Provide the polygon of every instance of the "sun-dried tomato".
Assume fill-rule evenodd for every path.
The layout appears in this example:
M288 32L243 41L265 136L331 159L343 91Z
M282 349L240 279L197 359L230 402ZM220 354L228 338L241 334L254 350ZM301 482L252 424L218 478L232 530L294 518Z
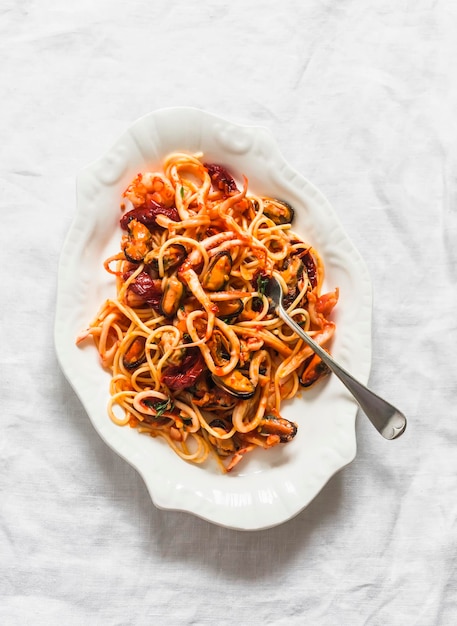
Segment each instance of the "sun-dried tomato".
M129 285L128 289L144 300L144 302L154 309L159 311L159 306L162 298L161 279L152 279L148 273L143 271L135 277L134 281ZM130 271L125 273L123 277L125 281L134 272Z
M304 254L299 254L306 269L310 283L312 288L316 287L317 283L317 272L316 263L308 249Z
M120 225L122 229L127 230L128 223L133 219L135 219L143 224L150 229L157 227L156 219L158 215L163 215L174 221L180 221L179 214L175 206L167 207L155 201L147 194L146 201L144 204L129 211L121 218Z
M192 386L206 367L206 365L202 355L198 348L189 348L187 353L180 366L169 366L162 374L162 382L170 389L178 391Z
M235 181L225 168L217 164L203 163L207 170L211 179L213 186L224 193L224 195L230 195L239 192Z

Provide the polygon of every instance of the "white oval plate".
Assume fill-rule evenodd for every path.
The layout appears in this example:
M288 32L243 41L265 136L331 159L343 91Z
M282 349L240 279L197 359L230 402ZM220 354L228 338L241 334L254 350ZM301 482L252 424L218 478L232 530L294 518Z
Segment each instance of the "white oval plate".
M197 109L175 108L156 111L136 121L104 156L84 169L77 179L77 213L63 247L59 266L55 337L57 354L64 373L80 398L95 428L107 444L141 473L156 507L185 511L220 525L235 529L252 530L275 526L295 516L316 496L333 474L352 461L356 452L355 421L357 406L351 396L334 376L284 406L283 415L299 423L299 431L293 442L268 451L260 450L249 455L231 475L223 475L211 460L201 467L188 464L175 455L161 439L151 439L128 427L122 428L113 424L107 414L109 374L102 369L92 343L76 348L75 338L93 318L104 300L115 295L114 279L103 269L103 259L118 251L120 238L119 209L122 192L138 172L157 169L166 155L174 151L204 152L205 161L226 165L237 177L246 174L251 191L287 200L297 210L293 229L319 250L324 260L328 290L339 287L340 299L334 313L337 331L332 347L334 356L362 382L368 381L371 359L371 283L364 263L345 233L333 209L321 193L285 161L270 134L263 128L238 125Z

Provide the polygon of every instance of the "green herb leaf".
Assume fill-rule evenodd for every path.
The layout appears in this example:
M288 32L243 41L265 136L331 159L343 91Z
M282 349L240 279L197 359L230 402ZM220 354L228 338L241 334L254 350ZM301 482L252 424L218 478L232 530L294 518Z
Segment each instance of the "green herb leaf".
M156 417L160 417L166 410L171 411L173 407L173 402L169 399L163 401L156 404L154 408L156 409Z
M257 279L257 289L260 294L264 295L269 284L269 277L265 275L259 274L259 275Z
M181 198L183 199L185 194L185 191L183 186L181 186L180 191Z
M149 400L144 400L144 404L149 407L155 409L156 413L155 418L159 417L166 411L171 411L174 407L172 400L168 398L164 400L153 401Z

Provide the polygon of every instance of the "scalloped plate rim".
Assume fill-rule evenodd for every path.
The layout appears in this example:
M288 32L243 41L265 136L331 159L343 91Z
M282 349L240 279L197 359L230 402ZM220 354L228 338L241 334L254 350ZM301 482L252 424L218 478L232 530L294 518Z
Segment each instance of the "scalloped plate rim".
M314 483L305 496L298 497L292 506L274 500L278 495L274 489L266 492L267 506L262 509L262 513L255 513L255 498L239 504L235 496L233 508L221 508L216 501L205 503L195 497L197 492L188 489L184 496L182 484L176 479L175 492L164 495L158 486L160 475L152 475L141 454L134 454L119 441L100 420L100 415L95 416L81 379L82 373L74 368L71 360L70 335L65 323L65 300L71 299L65 286L74 250L88 232L77 233L83 219L83 189L93 174L119 147L126 144L134 138L133 131L143 125L154 124L156 119L164 116L169 119L189 115L199 118L202 124L212 122L244 130L255 138L263 137L275 151L275 157L294 179L293 187L304 186L325 209L352 257L351 261L359 273L365 310L362 317L364 329L364 359L358 377L362 382L368 381L371 365L371 314L372 302L371 283L365 263L347 235L334 209L319 189L293 168L284 158L272 134L265 127L239 124L194 107L174 107L154 111L141 117L125 130L105 153L82 169L77 178L77 210L63 245L59 263L56 314L54 331L56 352L61 369L85 408L96 431L109 447L138 471L145 483L152 500L159 509L183 511L215 524L237 530L259 530L273 527L295 517L309 504L328 482L332 476L352 462L356 455L355 420L358 406L346 397L342 403L346 412L345 435L349 437L340 460L328 459L321 480ZM241 472L240 476L225 476L227 490L233 488L233 482L245 479ZM286 483L286 479L280 480L279 492ZM331 457L334 451L330 447L327 454ZM264 474L270 470L264 468L259 473ZM90 358L97 358L92 351ZM123 428L115 427L122 433ZM175 149L187 149L180 146ZM273 499L269 504L268 498ZM151 444L157 443L154 439Z

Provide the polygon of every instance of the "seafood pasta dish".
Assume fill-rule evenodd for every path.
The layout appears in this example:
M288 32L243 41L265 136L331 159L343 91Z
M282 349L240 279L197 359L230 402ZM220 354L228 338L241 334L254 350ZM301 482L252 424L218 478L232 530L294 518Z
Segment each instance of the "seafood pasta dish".
M281 416L281 404L329 373L319 358L278 317L268 297L270 277L274 274L282 283L286 311L321 345L327 347L336 329L330 315L338 299L338 289L321 294L325 269L317 251L292 230L294 210L286 201L249 193L247 179L237 183L224 166L205 162L201 154L172 153L163 162L161 171L139 173L123 193L120 225L122 232L119 250L104 262L105 269L113 276L113 296L103 304L90 326L77 338L78 344L90 337L96 344L102 365L112 373L107 411L114 424L136 428L139 432L164 439L183 460L201 464L211 455L216 458L222 471L229 472L252 450L272 447L293 441L298 425Z

